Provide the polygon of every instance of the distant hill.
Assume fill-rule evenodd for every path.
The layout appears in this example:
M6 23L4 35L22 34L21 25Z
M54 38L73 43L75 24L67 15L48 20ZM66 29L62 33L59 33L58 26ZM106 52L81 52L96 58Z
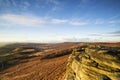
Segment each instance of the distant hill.
M10 43L8 43L0 42L0 47L4 46L8 44Z

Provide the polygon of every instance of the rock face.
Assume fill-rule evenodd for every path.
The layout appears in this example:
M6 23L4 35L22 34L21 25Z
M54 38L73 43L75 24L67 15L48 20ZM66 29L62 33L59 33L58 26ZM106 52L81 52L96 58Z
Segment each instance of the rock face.
M66 76L65 80L120 80L120 48L116 48L106 47L91 45L93 46L84 46L73 50L73 51L70 57L69 56L66 72Z

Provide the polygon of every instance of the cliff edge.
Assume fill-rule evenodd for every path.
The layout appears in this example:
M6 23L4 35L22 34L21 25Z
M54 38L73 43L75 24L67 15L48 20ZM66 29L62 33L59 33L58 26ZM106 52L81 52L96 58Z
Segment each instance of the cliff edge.
M66 75L65 80L120 80L120 47L110 47L100 46L91 45L87 46L84 46L74 49L68 60L67 68L66 71Z

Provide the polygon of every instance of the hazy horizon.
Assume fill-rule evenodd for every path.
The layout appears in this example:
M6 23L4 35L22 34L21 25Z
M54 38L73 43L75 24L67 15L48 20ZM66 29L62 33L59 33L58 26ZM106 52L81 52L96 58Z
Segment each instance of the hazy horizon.
M0 42L10 43L19 42L47 43L51 43L70 42L120 42L120 0L0 0Z

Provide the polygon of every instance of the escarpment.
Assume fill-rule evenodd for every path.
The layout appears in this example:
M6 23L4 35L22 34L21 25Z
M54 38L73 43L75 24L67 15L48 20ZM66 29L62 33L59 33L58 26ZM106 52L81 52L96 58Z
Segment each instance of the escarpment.
M91 46L84 46L73 50L73 51L68 60L68 62L66 72L66 76L65 80L120 80L120 47L115 47L117 48L98 46L93 45Z

